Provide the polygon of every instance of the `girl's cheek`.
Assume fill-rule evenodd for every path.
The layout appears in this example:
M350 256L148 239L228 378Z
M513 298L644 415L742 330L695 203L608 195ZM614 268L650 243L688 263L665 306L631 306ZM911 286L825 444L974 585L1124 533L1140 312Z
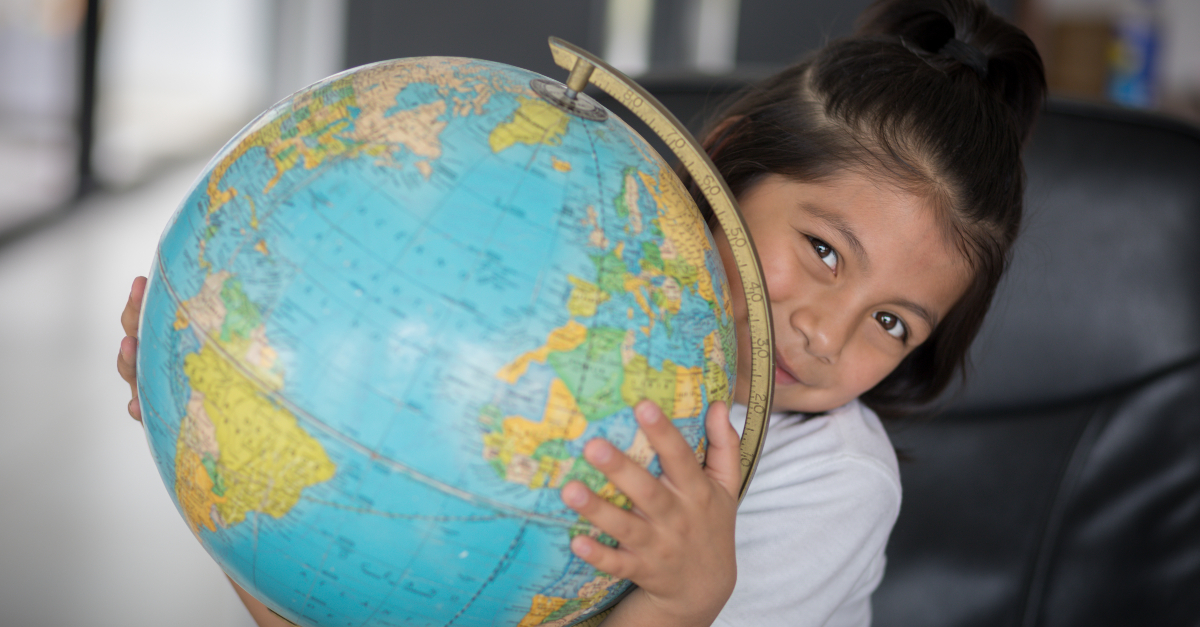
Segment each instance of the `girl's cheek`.
M865 346L855 352L851 363L852 371L847 374L851 386L857 390L856 397L870 390L888 376L898 366L901 359L897 357L895 351L888 351L876 346Z
M795 263L784 259L779 255L772 255L768 249L759 255L763 269L764 279L768 293L772 301L780 301L793 296L798 287L798 282L802 280L800 273L802 269Z

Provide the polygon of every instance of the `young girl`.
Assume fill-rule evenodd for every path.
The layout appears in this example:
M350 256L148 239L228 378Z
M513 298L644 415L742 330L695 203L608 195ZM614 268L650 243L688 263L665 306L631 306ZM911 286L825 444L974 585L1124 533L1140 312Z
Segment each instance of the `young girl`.
M858 30L745 93L724 111L704 134L706 149L737 197L763 263L777 340L775 404L758 472L739 509L737 435L746 407L715 407L706 418L711 450L703 469L669 420L646 401L635 412L663 464L664 476L656 479L606 441L593 440L584 455L636 503L632 512L616 508L574 481L561 490L564 502L621 542L615 550L581 535L572 542L575 553L602 571L633 580L639 587L619 604L605 625L869 625L871 594L883 577L885 544L901 504L897 460L879 419L934 399L952 379L985 315L1019 225L1024 182L1020 153L1044 94L1042 61L1028 38L975 0L881 0L861 16ZM121 319L127 332L117 364L123 378L135 385L136 324L145 279L138 279ZM748 384L748 342L741 341L736 402L745 403ZM237 589L260 625L286 624L251 597ZM746 339L745 302L734 301L742 341ZM732 263L723 233L714 223L714 235L727 265ZM140 419L136 390L129 413ZM736 273L730 273L734 295L741 294Z

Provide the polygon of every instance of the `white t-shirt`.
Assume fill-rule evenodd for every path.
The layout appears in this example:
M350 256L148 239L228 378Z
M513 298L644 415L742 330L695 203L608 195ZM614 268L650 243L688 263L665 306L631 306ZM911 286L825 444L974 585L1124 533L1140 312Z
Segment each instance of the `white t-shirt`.
M809 419L797 414L772 414L766 439L753 482L736 515L737 585L714 625L743 627L868 626L871 621L870 596L882 578L885 565L884 549L900 508L901 490L896 454L876 414L856 400L840 408ZM746 407L734 405L730 420L739 433L744 425Z

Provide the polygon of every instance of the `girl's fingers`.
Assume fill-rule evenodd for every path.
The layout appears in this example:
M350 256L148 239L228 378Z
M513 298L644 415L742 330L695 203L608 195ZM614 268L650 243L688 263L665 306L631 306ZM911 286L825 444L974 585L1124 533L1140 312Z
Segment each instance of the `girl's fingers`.
M604 474L613 484L633 502L634 506L652 517L661 515L670 509L674 501L673 496L663 483L640 464L633 461L624 453L605 440L596 438L586 444L583 451L585 459Z
M650 401L642 401L635 408L635 414L642 429L656 453L665 475L674 486L685 491L697 488L705 481L704 473L697 462L695 452L672 422L666 417L658 406ZM641 503L634 499L635 503L641 508Z
M138 329L137 327L139 319L141 306L147 281L146 277L139 276L135 278L131 287L129 298L121 316L121 322L126 335L136 337Z
M136 360L137 338L126 336L121 342L117 360L117 366L118 372L122 378L130 387L132 399L127 408L130 415L137 420L141 421L140 405L138 399L136 376Z
M142 419L137 391L136 374L136 360L138 325L141 306L146 287L147 279L139 276L135 278L132 284L129 297L121 316L121 323L126 335L121 343L117 361L117 367L120 375L130 386L132 398L127 407L130 416L139 421Z
M577 535L570 543L572 552L589 564L603 572L622 579L636 579L636 567L633 556L627 552L607 546L585 535Z
M136 361L137 339L126 335L121 342L117 362L118 371L123 380L130 385L132 394L136 397Z
M718 402L711 405L706 418L706 431L709 440L705 471L708 476L722 486L728 494L736 498L741 486L741 459L740 438L728 419L728 407L723 403Z
M646 522L636 515L610 503L591 492L585 485L578 481L571 481L560 491L563 502L600 529L621 543L636 543L645 536Z
M134 384L136 380L136 360L137 340L135 337L127 336L121 340L118 358L118 370L121 376L127 383Z

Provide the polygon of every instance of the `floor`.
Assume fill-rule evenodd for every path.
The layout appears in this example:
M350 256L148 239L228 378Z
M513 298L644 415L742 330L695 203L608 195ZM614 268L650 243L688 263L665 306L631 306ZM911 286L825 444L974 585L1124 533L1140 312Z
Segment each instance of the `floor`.
M223 576L180 518L152 463L141 428L125 414L130 390L116 375L115 358L122 335L119 319L133 276L147 273L160 230L203 166L203 161L184 164L134 190L94 196L63 222L0 249L0 475L0 627L27 627L250 626L254 625Z

